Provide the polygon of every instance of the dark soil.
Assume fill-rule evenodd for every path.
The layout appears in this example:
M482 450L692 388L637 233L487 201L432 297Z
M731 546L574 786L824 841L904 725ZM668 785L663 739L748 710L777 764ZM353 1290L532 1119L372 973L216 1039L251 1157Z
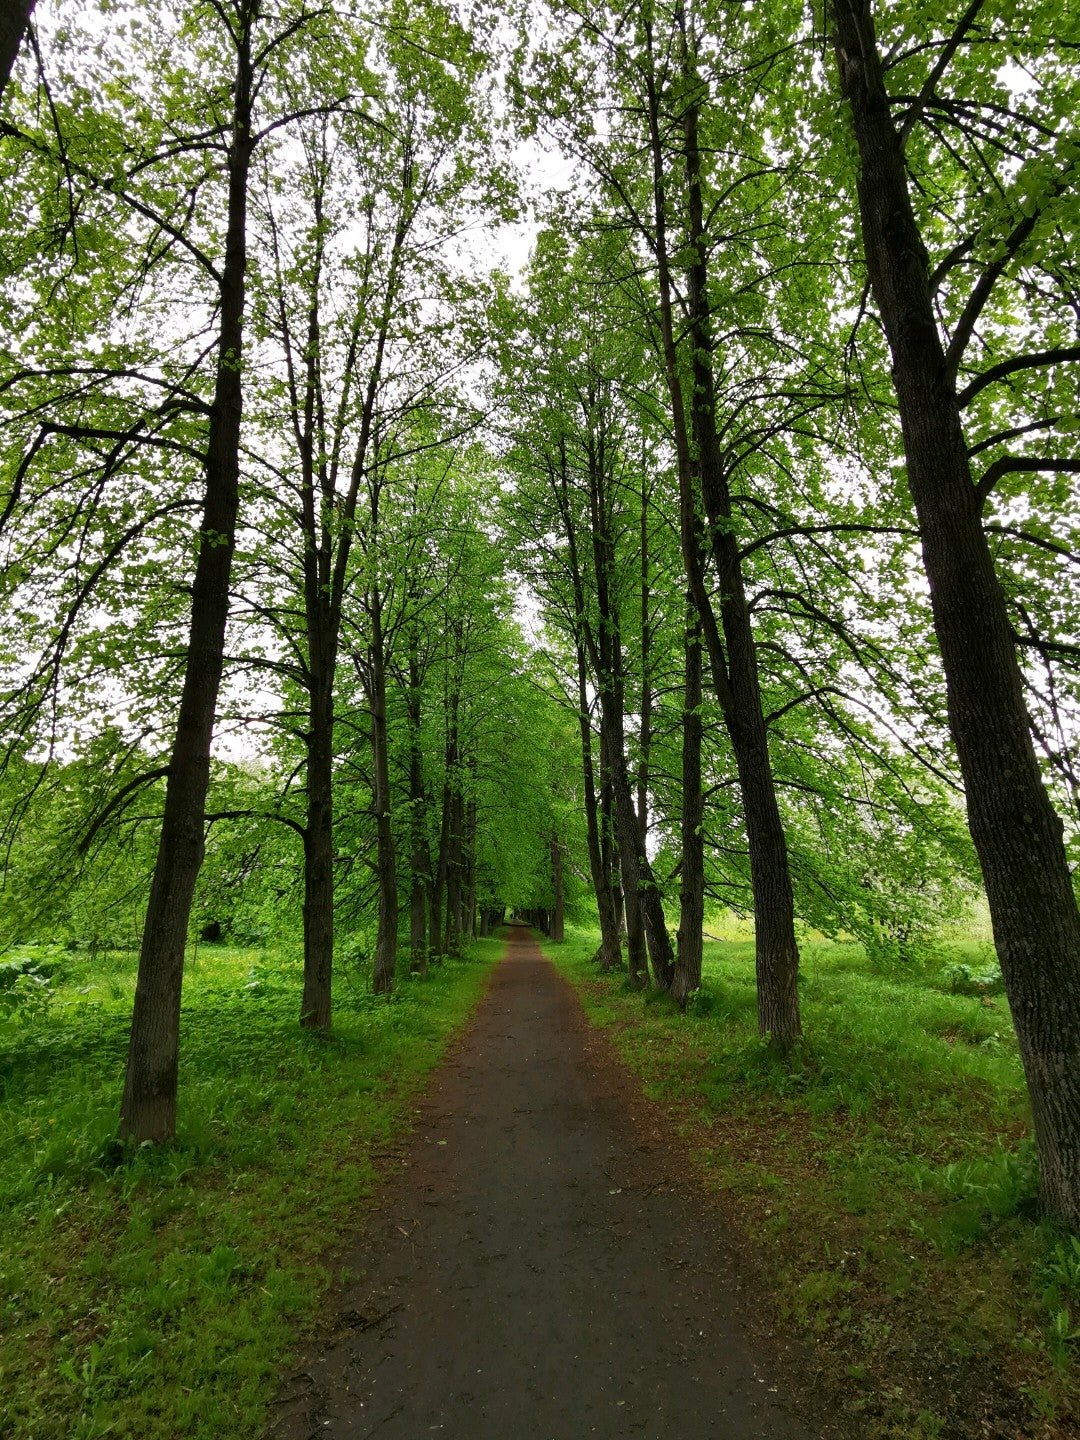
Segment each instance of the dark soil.
M523 929L516 929L472 1027L457 1051L437 1072L411 1141L345 1267L353 1278L332 1297L322 1334L274 1406L270 1434L277 1440L377 1436L379 1440L416 1440L429 1434L463 1440L623 1440L812 1440L833 1433L804 1380L810 1364L797 1345L769 1332L770 1302L725 1235L719 1212L685 1173L687 1163L639 1118L640 1089L586 1023L577 999Z

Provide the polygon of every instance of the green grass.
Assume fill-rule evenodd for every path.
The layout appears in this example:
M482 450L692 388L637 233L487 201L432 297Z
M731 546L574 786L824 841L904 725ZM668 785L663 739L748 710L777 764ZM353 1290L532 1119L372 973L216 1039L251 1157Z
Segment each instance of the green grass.
M1080 1243L1037 1220L1037 1169L1029 1136L1031 1114L1006 1001L981 983L974 994L952 993L957 962L979 976L987 969L982 946L952 947L940 970L898 979L876 974L857 944L805 942L800 991L805 1039L789 1063L777 1057L757 1036L753 942L742 940L706 944L703 986L682 1016L664 996L631 991L619 977L601 979L591 961L598 940L594 933L576 932L547 952L579 988L591 1019L607 1031L690 1145L709 1183L733 1197L748 1234L765 1243L783 1305L792 1319L872 1375L880 1371L878 1434L919 1435L918 1416L937 1412L887 1394L902 1372L917 1393L920 1372L979 1356L1026 1384L1030 1403L1049 1416L1075 1414L1080 1321Z
M343 1248L375 1181L379 1156L409 1126L416 1091L475 1004L501 942L478 941L467 960L434 967L426 979L403 979L390 1002L366 995L359 976L338 979L333 1039L303 1033L298 1026L299 965L285 956L205 947L185 982L178 1136L174 1144L118 1156L114 1140L135 969L129 956L90 969L84 959L68 956L50 983L51 1005L23 1020L13 1013L0 1022L0 1433L40 1440L133 1436L216 1440L257 1435L289 1354L330 1280L333 1256Z

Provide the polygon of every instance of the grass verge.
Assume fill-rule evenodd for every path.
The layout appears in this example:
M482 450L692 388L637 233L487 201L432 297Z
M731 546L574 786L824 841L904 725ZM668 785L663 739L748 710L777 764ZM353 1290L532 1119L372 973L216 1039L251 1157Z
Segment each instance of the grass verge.
M806 944L800 989L806 1039L791 1064L780 1062L757 1037L752 943L707 944L704 986L683 1016L663 996L630 991L620 977L600 978L592 962L597 935L570 931L567 944L544 948L580 992L590 1019L605 1030L691 1151L708 1185L719 1192L741 1237L767 1266L781 1312L815 1342L816 1361L873 1437L913 1440L1076 1436L1080 1412L1080 1241L1038 1221L1028 1105L1008 1009L1001 997L948 993L945 979L888 980L874 973L855 944Z
M99 1437L183 1437L187 1440L249 1440L264 1429L266 1405L331 1276L330 1269L375 1182L379 1157L412 1123L412 1101L453 1035L476 1005L501 942L478 941L465 960L433 967L426 979L404 979L389 1002L339 983L332 1039L300 1031L298 968L279 955L206 948L186 981L182 1026L181 1113L176 1143L117 1158L112 1143L125 1058L134 962L123 958L103 973L71 958L52 980L49 1008L0 1025L0 1348L0 1434L31 1440L95 1440Z

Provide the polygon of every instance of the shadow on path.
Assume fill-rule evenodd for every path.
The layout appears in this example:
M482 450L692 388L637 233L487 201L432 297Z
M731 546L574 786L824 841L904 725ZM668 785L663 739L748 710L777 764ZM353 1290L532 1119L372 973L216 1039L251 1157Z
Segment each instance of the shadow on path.
M372 1436L382 1440L566 1440L641 1437L652 1440L814 1440L796 1418L777 1373L775 1353L763 1356L739 1313L755 1301L739 1285L708 1205L678 1181L666 1150L640 1133L622 1103L629 1077L589 1058L590 1033L575 994L544 958L527 930L511 929L506 953L460 1049L437 1071L402 1163L347 1264L357 1281L335 1296L324 1334L273 1409L273 1440Z

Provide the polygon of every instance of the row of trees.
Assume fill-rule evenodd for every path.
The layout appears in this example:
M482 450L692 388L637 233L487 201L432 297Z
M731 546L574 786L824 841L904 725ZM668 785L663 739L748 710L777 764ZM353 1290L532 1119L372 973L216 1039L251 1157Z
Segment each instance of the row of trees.
M125 1136L159 1141L174 1132L181 976L208 825L281 825L302 846L303 1025L330 1027L336 875L359 868L351 891L373 912L374 989L392 988L404 895L413 966L451 951L503 902L548 903L555 784L512 814L502 789L542 778L525 747L535 732L524 659L491 523L491 466L472 438L480 416L469 388L484 281L469 275L455 237L478 216L503 213L509 192L478 96L486 55L443 7L386 7L370 25L321 8L231 3L115 10L109 29L50 28L11 87L5 137L13 326L3 382L8 417L5 598L14 625L5 659L11 823L40 818L44 799L81 790L76 755L104 728L113 745L93 744L96 811L81 817L83 850L141 826L160 791L160 819L141 950L122 1122ZM333 814L346 796L364 821L344 852ZM232 741L233 764L214 776L210 748L215 727ZM557 763L550 737L534 747Z
M345 817L356 815L376 990L391 987L399 948L420 968L501 901L562 913L556 890L586 880L600 915L600 961L686 998L700 981L703 912L710 898L754 912L760 1029L781 1052L799 1041L797 922L854 934L893 957L982 876L1031 1088L1047 1207L1080 1222L1080 934L1061 814L1076 817L1073 549L1068 538L1076 413L1075 146L1067 43L1048 8L1019 32L1003 6L885 8L880 41L867 2L836 0L819 34L803 7L553 0L540 26L524 8L512 53L504 13L389 4L361 22L331 8L226 0L185 8L162 3L113 10L109 29L42 27L3 99L4 236L12 324L0 385L5 404L4 586L12 630L3 657L11 833L106 721L116 741L94 764L98 806L83 833L102 845L163 791L123 1111L125 1134L158 1140L173 1131L180 978L207 827L275 824L302 848L303 1024L328 1027ZM514 216L514 189L484 99L503 75L512 123L573 162L569 189L551 194L526 287L488 270L475 231ZM211 771L214 726L259 753L257 776ZM534 643L525 654L509 570Z
M563 682L595 693L601 716L599 767L619 870L591 836L597 888L634 896L655 982L683 999L699 977L707 795L737 780L755 922L760 1028L782 1050L799 1038L797 914L850 926L824 861L851 844L870 848L876 826L942 830L946 786L957 768L1032 1097L1046 1206L1074 1225L1080 1220L1080 923L1060 812L1077 814L1069 704L1076 696L1069 474L1076 471L1076 148L1068 117L1075 79L1049 11L1019 35L1006 11L975 0L961 12L885 8L879 40L869 2L836 0L819 36L800 6L734 8L702 4L552 4L550 29L538 44L523 29L514 84L521 116L577 161L588 186L567 198L533 270L531 363L519 395L523 513L552 622L564 635ZM679 818L680 929L675 950L664 925L648 813L662 791L651 759L656 667L666 663L682 688L680 792L660 826ZM828 801L853 760L863 772L864 823L838 825ZM799 803L788 791L817 797L818 856L806 863ZM664 601L652 593L654 529L664 533L670 578ZM928 587L929 612L907 573L917 538ZM636 709L637 797L622 727ZM638 696L628 700L627 630L633 632ZM658 650L652 606L666 606L668 651ZM599 895L606 956L614 953L609 900ZM631 973L642 973L641 942L628 922ZM945 694L926 658L937 641ZM544 344L555 305L558 344Z

